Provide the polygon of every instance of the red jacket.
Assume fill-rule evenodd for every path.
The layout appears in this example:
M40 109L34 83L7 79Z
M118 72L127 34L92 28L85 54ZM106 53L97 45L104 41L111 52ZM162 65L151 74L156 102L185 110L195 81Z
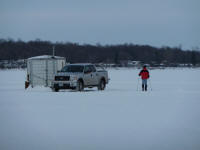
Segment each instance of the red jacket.
M148 79L149 77L149 73L147 69L146 68L142 68L144 69L140 71L139 76L141 76L142 79Z

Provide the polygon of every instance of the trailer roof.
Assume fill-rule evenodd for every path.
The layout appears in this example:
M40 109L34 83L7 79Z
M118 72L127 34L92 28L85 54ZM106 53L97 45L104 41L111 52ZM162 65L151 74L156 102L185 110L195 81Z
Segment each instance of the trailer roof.
M37 60L40 59L38 60L45 59L66 59L63 57L58 56L46 55L40 55L42 56L37 56L29 58L27 59L30 60Z

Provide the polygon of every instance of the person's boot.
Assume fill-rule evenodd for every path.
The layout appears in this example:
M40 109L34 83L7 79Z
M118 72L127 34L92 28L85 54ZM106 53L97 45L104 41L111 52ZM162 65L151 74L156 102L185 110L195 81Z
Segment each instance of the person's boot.
M142 84L142 91L144 91L144 84Z
M147 85L145 85L145 91L147 91Z

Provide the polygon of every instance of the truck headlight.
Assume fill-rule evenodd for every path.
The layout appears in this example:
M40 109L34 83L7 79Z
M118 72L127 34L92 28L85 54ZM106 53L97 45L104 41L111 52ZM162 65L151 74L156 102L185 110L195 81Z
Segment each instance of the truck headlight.
M77 76L70 76L70 80L74 81L78 80Z

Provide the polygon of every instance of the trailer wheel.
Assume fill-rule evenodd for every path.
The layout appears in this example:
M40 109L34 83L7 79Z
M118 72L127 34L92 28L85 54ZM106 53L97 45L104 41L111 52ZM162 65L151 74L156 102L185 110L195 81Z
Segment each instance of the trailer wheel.
M59 92L59 89L57 88L56 87L55 92Z
M57 88L52 88L53 93L54 92L58 92L60 90Z

